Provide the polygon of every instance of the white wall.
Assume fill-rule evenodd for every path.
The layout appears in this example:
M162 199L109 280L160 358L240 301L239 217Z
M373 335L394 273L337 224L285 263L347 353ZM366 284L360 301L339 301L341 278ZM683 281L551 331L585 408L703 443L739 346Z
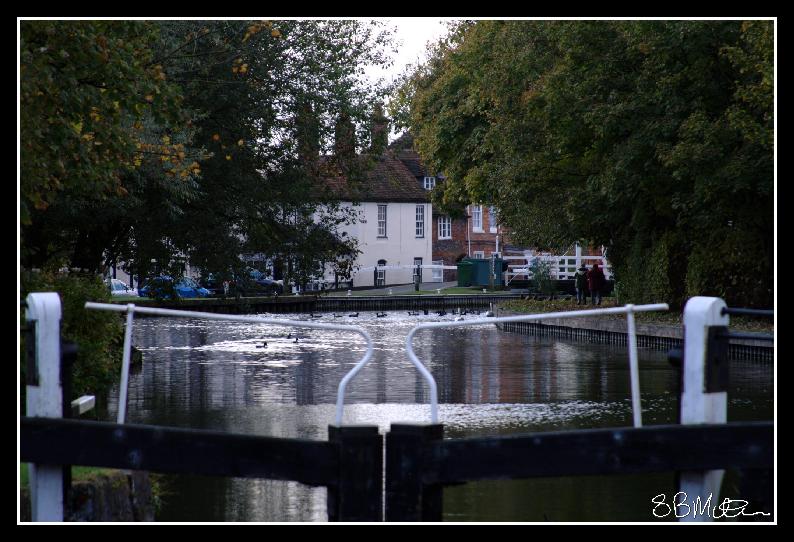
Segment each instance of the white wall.
M355 224L340 227L340 232L345 231L350 236L358 240L361 252L356 263L356 267L369 268L377 265L378 260L386 260L388 266L409 266L404 269L387 269L385 274L386 284L404 284L413 282L413 266L414 258L422 258L424 266L432 263L432 205L428 203L401 203L381 202L387 206L387 234L385 238L378 238L378 202L363 202L354 207L361 212L361 219ZM363 269L353 273L353 287L374 286L374 273L372 269ZM424 238L417 238L415 230L416 210L417 205L424 205ZM432 277L432 270L423 270L422 281L430 281ZM334 278L332 271L326 271L326 281L333 284ZM348 209L352 204L346 203Z

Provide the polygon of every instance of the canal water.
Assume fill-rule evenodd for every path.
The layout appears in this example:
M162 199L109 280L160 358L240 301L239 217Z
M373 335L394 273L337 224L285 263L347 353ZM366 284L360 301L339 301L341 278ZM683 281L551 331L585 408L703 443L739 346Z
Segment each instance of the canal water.
M130 376L127 422L224 431L255 435L325 440L334 418L337 387L342 378L366 351L359 335L335 331L299 329L284 326L174 318L140 318L135 321L133 344L143 352L144 366ZM445 438L632 425L627 348L581 343L502 332L492 325L420 331L414 339L415 351L432 372L438 384L440 421L445 425ZM528 521L654 521L651 499L664 492L670 499L675 492L673 474L597 476L477 482L444 488L443 521L523 522ZM348 386L344 424L377 424L383 434L391 422L429 422L429 392L423 380L405 356L404 337L417 322L453 320L453 314L409 316L404 310L381 317L362 311L359 316L259 315L263 317L364 326L376 344L373 359ZM158 521L256 521L260 522L327 521L326 490L292 482L181 475L161 479L163 498ZM732 362L728 421L772 419L774 410L772 364L758 362ZM663 352L640 349L640 381L644 425L675 423L678 378ZM734 497L736 481L728 472L722 495ZM109 399L109 419L115 419L117 391Z

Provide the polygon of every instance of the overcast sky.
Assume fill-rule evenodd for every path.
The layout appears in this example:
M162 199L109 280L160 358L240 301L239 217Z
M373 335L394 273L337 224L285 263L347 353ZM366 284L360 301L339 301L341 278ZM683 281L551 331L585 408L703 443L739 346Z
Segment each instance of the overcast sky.
M395 28L394 42L398 50L396 54L393 54L394 64L387 70L370 67L366 68L366 75L373 80L383 77L386 83L390 83L400 75L408 64L415 64L424 61L426 49L428 42L433 43L439 38L446 34L446 25L442 22L450 19L428 18L381 18L388 25ZM388 140L392 141L399 135L392 126Z
M432 43L446 33L446 26L442 21L449 20L447 19L417 17L419 18L388 18L379 19L396 29L394 40L398 48L397 54L393 57L395 61L393 66L387 70L370 69L368 73L371 78L384 77L388 84L401 73L408 64L414 64L424 59L426 48L428 41Z

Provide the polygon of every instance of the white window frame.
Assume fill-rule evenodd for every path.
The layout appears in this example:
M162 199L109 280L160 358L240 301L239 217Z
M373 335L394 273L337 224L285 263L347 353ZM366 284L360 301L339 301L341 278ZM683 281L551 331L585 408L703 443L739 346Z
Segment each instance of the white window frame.
M477 232L483 232L482 213L482 205L471 205L472 210L471 214L472 218L472 231Z
M495 207L491 206L487 209L489 209L489 229L490 233L497 233L498 227L496 217L496 212Z
M424 238L425 222L424 218L425 214L425 205L416 205L415 216L415 238Z
M484 251L473 251L472 256L475 259L485 259L485 256Z
M436 181L436 177L430 176L425 176L424 179L423 183L424 187L425 190L430 191L435 187Z
M382 238L387 238L387 204L377 204L377 222L378 226L377 237ZM382 218L381 215L381 210L382 212Z
M376 267L377 274L376 279L374 286L377 287L381 285L385 286L385 273L386 271L384 267L388 264L385 260L378 260Z
M451 217L447 216L438 216L438 240L452 239L451 221Z

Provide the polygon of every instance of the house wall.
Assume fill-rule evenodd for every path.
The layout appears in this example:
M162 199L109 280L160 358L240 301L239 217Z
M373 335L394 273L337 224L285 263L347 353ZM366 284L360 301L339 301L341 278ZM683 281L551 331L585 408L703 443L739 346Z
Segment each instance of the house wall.
M491 232L491 224L487 206L483 206L482 231L475 231L472 226L472 218L454 219L451 223L451 239L439 239L438 219L440 215L434 216L433 221L433 260L443 260L444 265L455 265L460 256L474 257L475 252L481 251L485 259L490 258L492 253L496 252L497 244L496 239L499 235L499 250L503 251L506 239L506 235L501 227L496 228L498 233ZM453 270L444 270L444 281L457 281L457 272ZM467 206L466 211L467 215L471 217L471 206Z
M422 258L423 264L430 264L432 259L432 205L428 203L378 202L362 202L355 207L360 213L360 219L354 224L339 227L341 231L358 240L359 248L362 252L357 259L356 267L375 267L379 260L386 260L386 266L409 266L403 269L387 269L385 273L385 285L405 284L413 282L413 268L414 258ZM353 276L353 287L374 286L374 273L371 268L355 272ZM378 237L378 203L387 205L387 220L386 237ZM417 238L415 230L416 210L417 205L424 206L424 237ZM422 282L431 280L432 270L423 270ZM325 282L334 283L333 272L326 270ZM344 203L349 208L352 204Z

